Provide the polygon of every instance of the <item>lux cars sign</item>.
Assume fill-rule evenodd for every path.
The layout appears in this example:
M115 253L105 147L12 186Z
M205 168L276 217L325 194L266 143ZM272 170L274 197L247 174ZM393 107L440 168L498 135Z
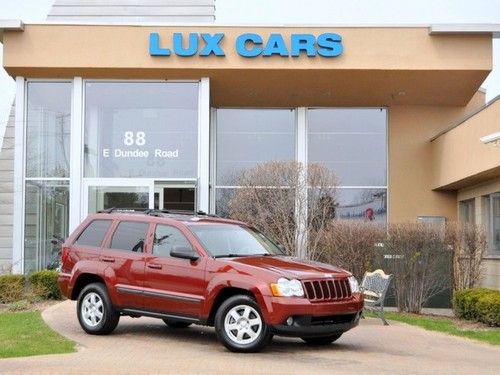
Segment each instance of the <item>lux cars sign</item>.
M273 56L290 57L298 57L302 55L313 57L318 55L324 57L336 57L342 54L343 50L341 35L333 33L324 33L317 36L310 34L293 34L285 38L280 34L270 34L267 38L255 33L243 33L236 38L234 47L239 56L250 58L261 56L269 57ZM223 33L210 34L206 33L189 33L187 36L181 33L173 33L171 40L165 41L158 33L154 32L150 34L149 51L151 56L169 56L173 54L186 57L195 55L204 56L213 55L219 57L226 56L221 44L224 37Z

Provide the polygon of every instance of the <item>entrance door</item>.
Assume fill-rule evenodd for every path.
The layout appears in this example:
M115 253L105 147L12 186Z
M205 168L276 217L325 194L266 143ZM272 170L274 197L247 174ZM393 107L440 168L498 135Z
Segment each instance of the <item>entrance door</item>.
M195 211L196 207L196 188L194 182L189 181L183 182L169 182L155 181L154 204L154 209L174 210Z
M195 181L156 181L152 179L125 179L121 180L113 179L88 179L84 181L83 191L82 208L83 218L89 214L112 208L131 209L155 209L176 210L195 211L197 208L196 197L196 185Z

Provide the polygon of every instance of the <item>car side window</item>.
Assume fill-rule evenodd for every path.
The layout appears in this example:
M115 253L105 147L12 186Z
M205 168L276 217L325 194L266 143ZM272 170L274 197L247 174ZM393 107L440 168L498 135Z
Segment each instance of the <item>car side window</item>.
M128 221L121 221L117 227L114 233L111 241L110 248L115 249L135 252L140 253L144 251L144 246L147 233L149 225L149 223L138 222Z
M77 239L74 244L80 246L96 247L100 247L109 228L113 220L94 220L84 229Z
M156 226L153 248L153 254L157 256L170 257L170 253L174 246L185 247L192 249L192 247L190 243L180 230L174 227L166 225L160 225L160 224Z

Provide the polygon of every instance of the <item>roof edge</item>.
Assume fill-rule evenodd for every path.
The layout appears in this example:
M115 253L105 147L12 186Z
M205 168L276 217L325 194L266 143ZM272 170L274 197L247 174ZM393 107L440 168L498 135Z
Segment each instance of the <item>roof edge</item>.
M500 100L500 95L498 95L495 97L487 103L472 112L464 117L456 123L443 130L430 139L430 142L432 142L441 136L454 129L481 112L492 105L496 102Z
M474 24L436 24L430 25L429 35L452 34L492 34L493 38L500 38L500 23L488 23Z

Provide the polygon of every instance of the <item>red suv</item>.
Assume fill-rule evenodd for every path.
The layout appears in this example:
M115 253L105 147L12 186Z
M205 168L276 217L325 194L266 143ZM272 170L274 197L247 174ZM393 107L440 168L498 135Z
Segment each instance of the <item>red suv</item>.
M109 210L88 217L63 244L61 273L59 277L59 286L66 297L77 301L77 314L81 327L89 334L108 334L114 330L121 316L161 318L170 328L184 328L194 323L215 327L217 338L231 351L254 352L264 347L274 334L302 338L307 344L324 345L337 340L343 333L357 325L363 308L363 298L355 278L347 271L325 264L301 260L284 255L281 248L260 232L240 222L223 219L200 212L196 214L150 210L140 212Z

